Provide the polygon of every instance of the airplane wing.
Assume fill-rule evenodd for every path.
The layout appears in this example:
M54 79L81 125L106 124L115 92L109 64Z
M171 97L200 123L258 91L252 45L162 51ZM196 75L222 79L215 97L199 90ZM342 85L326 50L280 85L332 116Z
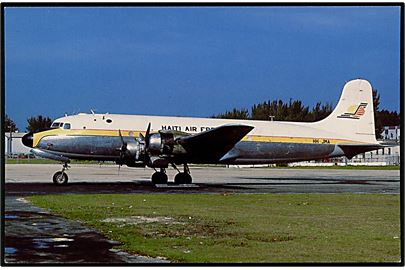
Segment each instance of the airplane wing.
M230 125L225 125L194 135L185 136L178 139L177 142L184 147L187 152L197 157L202 160L213 160L217 161L230 150L234 147L234 145L238 142L255 127L244 125L236 125L232 124Z

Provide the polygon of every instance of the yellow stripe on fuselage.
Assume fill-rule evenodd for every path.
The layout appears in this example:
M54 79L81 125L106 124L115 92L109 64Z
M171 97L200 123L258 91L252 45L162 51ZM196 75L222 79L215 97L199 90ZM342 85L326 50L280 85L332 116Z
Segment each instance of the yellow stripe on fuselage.
M78 130L72 129L50 129L52 130L42 131L44 132L35 133L33 139L33 147L35 147L39 142L42 138L49 136L105 136L120 136L118 130L112 130L90 129L82 129ZM121 133L123 137L138 137L140 132L141 133L145 133L144 132L125 130L121 130Z
M302 137L298 137L276 136L268 136L252 135L248 135L243 138L244 141L266 142L288 143L314 144L328 144L349 143L355 143L357 144L361 142L359 142L350 140L340 139L326 138Z
M288 143L315 144L333 144L344 143L361 144L361 142L349 140L342 139L326 138L302 137L274 136L251 135L247 135L241 141L265 142ZM33 139L33 147L37 147L36 146L42 138L49 136L109 136L116 137L120 136L118 130L87 129L82 129L78 130L72 129L51 129L43 132L35 133ZM140 133L145 134L145 132L141 131L121 130L122 137L138 137Z

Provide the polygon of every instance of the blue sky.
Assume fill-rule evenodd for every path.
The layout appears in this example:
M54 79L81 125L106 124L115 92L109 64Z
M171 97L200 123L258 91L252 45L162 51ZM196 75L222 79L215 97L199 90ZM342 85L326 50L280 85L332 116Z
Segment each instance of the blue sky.
M355 78L366 78L381 94L381 107L399 111L400 75L400 7L200 7L176 8L148 7L104 8L16 8L6 7L5 12L5 31L6 99L5 110L21 130L25 130L27 117L40 114L54 118L60 117L65 113L89 112L92 108L99 112L138 114L194 116L207 117L237 107L249 108L255 103L276 99L299 99L311 107L318 101L336 104L345 81Z

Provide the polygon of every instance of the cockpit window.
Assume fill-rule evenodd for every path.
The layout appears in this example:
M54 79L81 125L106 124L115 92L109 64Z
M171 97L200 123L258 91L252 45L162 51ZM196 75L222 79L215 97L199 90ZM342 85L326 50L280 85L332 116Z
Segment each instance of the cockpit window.
M58 122L53 122L51 126L51 128L58 128L60 125L60 123Z
M60 127L62 127L64 123L60 123L59 126Z
M64 125L64 129L70 129L71 128L71 124L69 123L65 123Z

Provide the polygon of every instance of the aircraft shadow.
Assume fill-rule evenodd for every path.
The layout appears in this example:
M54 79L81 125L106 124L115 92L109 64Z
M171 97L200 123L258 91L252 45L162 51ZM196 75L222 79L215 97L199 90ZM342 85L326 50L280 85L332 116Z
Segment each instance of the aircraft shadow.
M378 183L370 183L370 181L360 180L334 179L330 179L290 178L286 179L274 178L248 178L259 180L272 180L276 182L235 182L235 181L216 183L197 183L190 185L176 185L170 182L166 185L160 185L156 186L147 180L135 180L131 182L72 182L64 186L57 186L52 183L35 183L31 182L17 183L5 183L5 194L8 196L25 196L37 194L94 194L99 193L103 194L138 193L207 193L236 192L244 190L259 190L266 189L270 190L280 186L296 186L297 188L305 186L348 185L378 185ZM298 180L305 181L301 183L293 182Z

